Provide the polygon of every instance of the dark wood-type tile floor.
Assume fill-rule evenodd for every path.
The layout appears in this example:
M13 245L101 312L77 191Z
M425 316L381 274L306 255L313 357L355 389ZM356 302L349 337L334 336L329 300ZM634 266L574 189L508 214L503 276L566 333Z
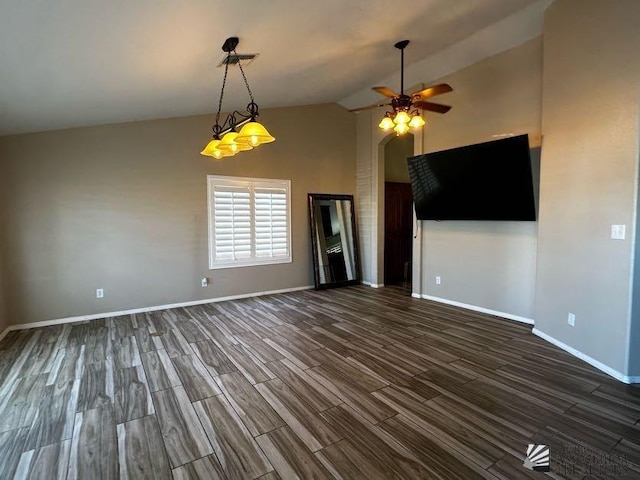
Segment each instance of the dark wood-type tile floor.
M405 296L401 289L352 287L320 292L306 291L12 332L0 344L0 478L73 479L201 479L355 478L359 479L422 478L447 479L539 478L544 475L522 467L528 443L550 445L553 478L640 478L640 388L626 386L532 335L527 325Z

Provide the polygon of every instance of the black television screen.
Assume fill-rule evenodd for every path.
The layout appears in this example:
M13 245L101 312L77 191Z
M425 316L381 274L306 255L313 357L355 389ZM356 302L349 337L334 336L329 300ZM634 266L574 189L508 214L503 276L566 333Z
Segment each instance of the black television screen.
M536 215L528 134L517 136L420 155L408 158L408 166L417 218L421 220L502 220L535 221Z

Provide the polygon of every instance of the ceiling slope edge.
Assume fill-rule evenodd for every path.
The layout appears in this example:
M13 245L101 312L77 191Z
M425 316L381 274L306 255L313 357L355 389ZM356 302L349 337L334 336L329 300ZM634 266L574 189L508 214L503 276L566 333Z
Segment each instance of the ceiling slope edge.
M541 0L481 30L461 41L433 55L405 67L405 85L414 85L427 84L437 79L471 65L483 59L510 49L542 34L544 11L554 0ZM340 105L348 109L354 108L373 103L380 99L380 95L370 89L376 85L386 85L392 88L400 84L399 69L396 73L374 82L369 86L339 101Z

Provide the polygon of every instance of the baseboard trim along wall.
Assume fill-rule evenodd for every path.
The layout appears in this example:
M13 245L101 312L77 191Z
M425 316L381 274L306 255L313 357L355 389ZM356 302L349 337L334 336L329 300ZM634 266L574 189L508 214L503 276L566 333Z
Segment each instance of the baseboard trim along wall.
M10 326L3 330L5 331L0 332L0 341L7 335L10 330Z
M560 348L565 351L607 374L620 381L626 384L640 383L640 376L627 376L600 362L570 346L554 338L535 328L533 328L532 333L537 336Z
M184 307L239 299L306 290L314 288L311 284L307 286L297 287L275 290L257 292L221 297L184 302L155 306L132 309L127 310L86 315L43 321L23 324L11 325L4 330L0 335L0 341L9 331L28 329L48 326L69 323L113 317L125 315Z
M370 282L364 281L362 281L362 284L368 286L372 287L373 288L383 288L384 286L384 284L375 284Z
M458 307L487 314L493 315L528 324L533 325L535 321L532 319L486 308L464 303L442 298L423 294L424 295L412 294L416 298L421 298Z
M631 384L640 383L640 376L627 376L596 360L583 353L544 333L534 327L532 331L533 334L554 345L618 380L626 384ZM417 298L421 298L484 313L495 315L520 322L533 325L535 320L485 308L428 295L423 295L412 293L412 297Z

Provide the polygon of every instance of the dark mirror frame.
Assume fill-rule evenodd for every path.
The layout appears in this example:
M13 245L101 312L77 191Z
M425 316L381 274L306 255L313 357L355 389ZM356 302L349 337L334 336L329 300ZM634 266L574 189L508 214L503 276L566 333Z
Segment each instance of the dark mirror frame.
M340 287L359 284L361 283L361 278L358 242L358 238L355 219L355 205L353 195L341 194L326 194L308 193L308 201L311 241L312 253L314 272L314 281L316 290ZM317 242L317 231L315 213L313 206L315 200L336 200L341 201L346 200L350 202L351 206L351 227L353 234L352 243L353 241L353 251L355 271L355 279L349 280L338 282L324 283L320 283L320 271L319 273L320 263L317 254L318 247Z

